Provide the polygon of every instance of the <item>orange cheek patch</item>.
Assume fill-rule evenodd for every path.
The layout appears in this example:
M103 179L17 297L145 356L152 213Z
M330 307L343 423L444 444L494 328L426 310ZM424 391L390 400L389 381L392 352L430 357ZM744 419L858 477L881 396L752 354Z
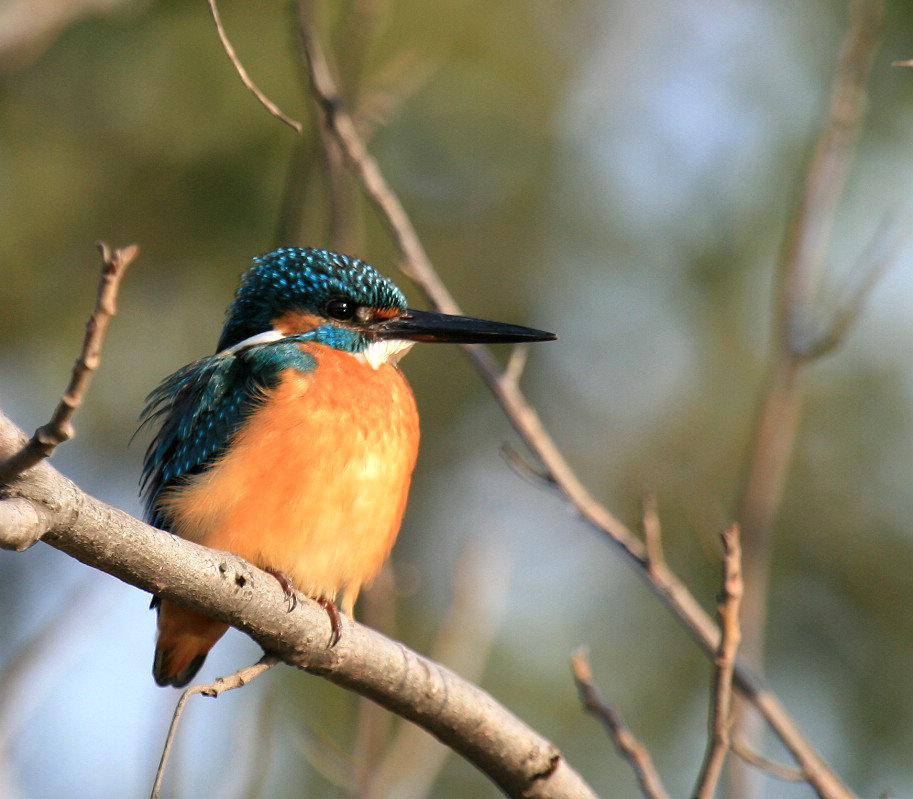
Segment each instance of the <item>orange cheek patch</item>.
M400 316L402 312L397 308L391 308L387 309L375 309L374 315L376 319L382 319L384 320L394 318Z
M294 335L308 332L313 330L326 321L315 315L301 311L290 311L272 320L272 327L283 335Z

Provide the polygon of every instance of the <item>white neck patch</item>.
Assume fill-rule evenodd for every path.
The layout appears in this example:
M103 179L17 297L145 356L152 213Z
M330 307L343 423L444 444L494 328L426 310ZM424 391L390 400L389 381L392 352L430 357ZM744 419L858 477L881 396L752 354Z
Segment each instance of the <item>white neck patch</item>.
M283 334L275 330L269 330L247 338L218 353L221 356L234 355L246 349L264 344L273 343L285 338Z
M352 354L358 359L376 369L388 362L394 365L411 349L415 342L406 340L394 339L384 339L371 342L363 351ZM218 353L221 356L232 356L252 347L278 342L289 337L276 330L269 330L250 337Z
M389 362L394 365L412 348L414 341L395 339L374 340L363 350L355 354L356 358L368 364L375 370L385 363Z

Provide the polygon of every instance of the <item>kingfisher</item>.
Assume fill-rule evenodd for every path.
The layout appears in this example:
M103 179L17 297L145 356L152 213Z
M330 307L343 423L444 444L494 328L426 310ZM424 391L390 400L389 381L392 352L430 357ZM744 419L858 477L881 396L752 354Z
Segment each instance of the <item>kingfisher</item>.
M260 255L243 275L213 355L201 358L170 375L148 397L140 421L157 428L146 452L140 483L148 522L157 527L212 548L233 552L277 577L293 608L296 589L319 602L328 612L332 629L330 647L338 641L341 628L336 602L350 616L361 588L371 583L390 552L401 524L419 444L419 420L412 391L396 364L415 342L514 343L554 340L555 334L526 327L409 308L399 287L361 259L322 249L289 247ZM154 597L158 628L152 676L159 685L181 687L191 680L228 626L187 608Z

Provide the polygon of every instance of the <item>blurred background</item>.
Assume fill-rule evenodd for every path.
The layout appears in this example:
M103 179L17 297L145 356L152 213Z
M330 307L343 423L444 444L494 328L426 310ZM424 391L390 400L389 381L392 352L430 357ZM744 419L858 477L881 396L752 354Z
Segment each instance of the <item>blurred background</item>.
M805 161L823 116L846 19L845 2L766 3L759 0L463 0L354 0L323 7L320 25L347 97L360 109L370 145L412 217L437 268L467 313L556 330L560 340L531 350L523 385L560 446L592 492L632 526L645 488L657 495L669 561L710 611L719 586L719 530L734 517L768 356L775 264ZM28 432L46 421L68 378L98 281L97 239L142 248L124 283L100 370L77 420L78 438L57 451L52 463L93 495L138 515L137 482L146 438L129 444L144 397L166 374L214 349L225 309L250 258L279 244L330 246L356 253L399 281L414 305L425 301L396 269L396 253L376 215L346 183L346 219L331 225L328 182L287 0L221 0L222 18L242 61L260 87L305 128L301 137L269 115L243 87L220 45L206 3L181 0L0 0L0 407ZM389 570L360 604L359 617L473 679L558 746L601 796L639 797L634 780L599 726L579 706L567 660L585 642L600 687L650 749L671 793L681 796L692 786L706 738L708 662L614 551L550 493L519 478L498 452L514 433L457 348L418 348L402 363L418 397L424 436L409 509ZM907 795L913 777L913 319L913 246L907 241L843 347L808 371L801 425L775 528L766 665L767 678L819 750L860 796ZM155 688L150 675L155 622L146 595L40 544L23 554L0 553L0 797L135 797L148 795L177 692ZM483 776L431 740L320 679L282 667L215 701L195 698L187 709L162 795L171 797L498 796ZM913 5L890 1L870 81L869 113L835 226L821 287L824 310L885 218L909 215L913 168L913 72L890 64L913 56ZM200 677L209 681L258 659L258 647L233 632L212 652ZM764 797L806 797L812 790L767 779Z

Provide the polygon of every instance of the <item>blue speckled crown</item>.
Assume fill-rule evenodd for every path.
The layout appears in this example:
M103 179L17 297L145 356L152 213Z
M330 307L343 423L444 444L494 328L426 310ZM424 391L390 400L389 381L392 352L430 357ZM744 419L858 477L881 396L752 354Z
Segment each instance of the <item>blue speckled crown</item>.
M254 265L243 276L235 298L227 310L226 321L217 348L217 353L252 336L270 330L272 321L285 312L296 310L322 315L327 302L332 299L349 299L359 304L381 309L406 309L406 299L393 282L359 259L326 250L311 248L283 248L254 258Z

